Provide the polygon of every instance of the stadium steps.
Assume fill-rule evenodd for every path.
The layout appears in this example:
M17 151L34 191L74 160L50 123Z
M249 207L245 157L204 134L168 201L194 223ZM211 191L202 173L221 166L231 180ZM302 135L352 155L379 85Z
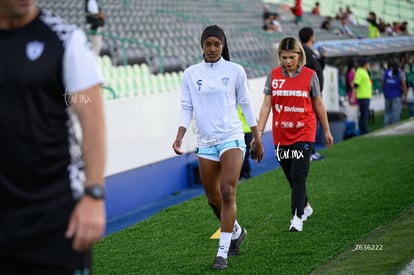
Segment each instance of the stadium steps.
M116 90L117 97L132 96L138 96L150 94L155 90L165 91L164 82L155 80L162 77L153 75L161 73L158 67L162 58L166 60L166 73L184 69L192 64L199 62L202 56L199 39L202 29L209 24L217 24L223 27L228 37L231 59L243 65L249 78L261 77L266 75L272 66L271 50L273 45L288 35L297 37L298 29L304 26L310 26L317 30L325 16L315 16L305 12L303 23L296 25L289 19L281 21L284 32L280 34L267 33L262 30L262 20L263 2L256 0L243 0L239 1L225 0L207 0L200 2L189 0L176 1L162 0L131 0L127 1L115 0L104 0L103 9L106 16L106 24L104 28L104 45L101 52L104 62L99 63L103 69L108 85ZM38 0L39 4L86 30L84 19L84 9L82 1L70 1ZM338 44L350 40L330 33L317 32L317 40L325 42L332 41L333 46L326 47L330 56L339 55L347 52L351 53L359 48L351 43L343 46ZM137 71L135 77L124 77L122 72L125 65L138 68L145 67L149 75L140 76L140 70L131 70ZM275 4L271 4L271 11L280 11L284 7L281 0ZM366 27L353 27L354 32L365 33ZM113 92L107 92L107 99L113 98ZM398 10L409 8L401 4ZM147 89L138 93L135 89ZM339 25L339 21L334 21L334 26ZM367 45L367 50L375 47ZM394 12L395 5L389 11ZM134 89L126 92L125 89ZM180 88L175 86L171 89ZM107 58L111 60L110 65ZM144 83L135 83L139 81Z

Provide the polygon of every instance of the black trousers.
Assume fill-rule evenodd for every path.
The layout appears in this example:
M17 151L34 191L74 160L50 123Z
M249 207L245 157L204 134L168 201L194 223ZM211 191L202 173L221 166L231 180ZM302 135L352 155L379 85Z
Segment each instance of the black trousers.
M73 240L65 238L65 233L69 219L74 207L72 203L45 210L31 211L34 212L26 215L9 215L6 217L0 213L0 224L2 225L0 229L0 274L15 275L25 274L26 275L71 275L75 274L84 275L91 275L92 250L88 250L84 252L78 252L73 250L72 245Z
M310 157L314 146L314 142L298 142L288 146L283 146L275 145L275 155L280 164L289 183L291 188L291 207L292 215L296 215L300 218L303 214L304 208L308 201L306 189L306 179L309 171Z

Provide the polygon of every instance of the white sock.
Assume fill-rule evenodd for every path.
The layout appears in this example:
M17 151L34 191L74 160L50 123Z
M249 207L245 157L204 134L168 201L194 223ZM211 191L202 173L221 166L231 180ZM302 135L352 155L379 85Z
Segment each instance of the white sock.
M237 221L236 219L233 227L232 237L231 239L233 240L238 239L242 231L240 226Z
M228 232L221 232L220 235L219 246L217 254L217 257L221 256L222 257L226 259L227 259L229 249L231 240L232 233Z

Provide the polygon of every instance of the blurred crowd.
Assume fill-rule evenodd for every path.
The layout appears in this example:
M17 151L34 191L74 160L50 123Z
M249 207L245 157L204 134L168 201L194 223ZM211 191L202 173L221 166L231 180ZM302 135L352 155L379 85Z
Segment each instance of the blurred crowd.
M341 36L354 37L365 37L374 38L384 36L409 35L407 20L400 22L398 21L387 22L382 18L377 18L376 12L369 11L367 18L359 22L352 10L350 6L342 7L341 5L335 15L328 15L323 21L320 26L320 28ZM264 6L263 17L263 30L270 32L283 32L281 21L291 20L293 15L295 24L299 24L302 20L304 9L303 9L301 0L296 0L290 5L287 3L283 3L280 7L278 12L272 12L267 4ZM353 26L363 26L367 27L367 35L354 34L351 30ZM321 16L320 7L320 2L315 2L314 6L309 11L312 15ZM333 24L333 20L339 20L341 25ZM291 16L286 16L287 13Z

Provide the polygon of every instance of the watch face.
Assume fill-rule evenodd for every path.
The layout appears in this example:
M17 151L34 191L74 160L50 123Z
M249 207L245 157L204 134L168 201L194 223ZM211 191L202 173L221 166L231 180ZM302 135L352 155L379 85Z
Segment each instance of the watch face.
M97 185L93 186L87 187L85 189L85 194L90 196L96 199L101 199L105 198L105 187L101 185Z

